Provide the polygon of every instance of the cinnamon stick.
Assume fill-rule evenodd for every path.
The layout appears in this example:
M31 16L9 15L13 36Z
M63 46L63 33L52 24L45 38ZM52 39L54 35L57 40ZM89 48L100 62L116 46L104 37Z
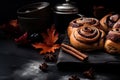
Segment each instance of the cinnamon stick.
M74 48L66 44L62 43L61 45L63 50L78 58L81 60L85 60L89 57L88 56Z
M83 61L84 59L84 58L78 55L72 51L63 47L61 48L65 51L78 58L78 59Z
M88 56L74 48L73 47L63 43L60 45L71 50L77 54L85 58L89 57Z

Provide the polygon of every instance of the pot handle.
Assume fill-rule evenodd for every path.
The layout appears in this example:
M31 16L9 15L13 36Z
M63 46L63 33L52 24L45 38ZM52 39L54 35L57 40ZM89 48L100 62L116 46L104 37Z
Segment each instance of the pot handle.
M81 14L77 14L77 16L81 17L79 18L84 18L85 16Z

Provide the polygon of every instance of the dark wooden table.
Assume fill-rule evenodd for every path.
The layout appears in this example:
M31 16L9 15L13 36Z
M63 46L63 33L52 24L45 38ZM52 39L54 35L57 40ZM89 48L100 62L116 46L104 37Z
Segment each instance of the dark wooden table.
M68 80L68 78L72 75L77 75L80 79L81 80L92 80L88 78L87 79L84 75L83 77L83 72L79 71L62 71L58 70L57 66L55 62L50 62L46 63L48 64L48 71L46 72L44 72L39 69L39 65L44 62L43 57L42 55L41 55L35 50L28 47L23 47L17 46L13 40L5 39L6 40L0 39L0 80ZM110 72L95 72L95 79L93 80L116 80L120 79L119 74L117 72L113 72L115 73L108 71Z

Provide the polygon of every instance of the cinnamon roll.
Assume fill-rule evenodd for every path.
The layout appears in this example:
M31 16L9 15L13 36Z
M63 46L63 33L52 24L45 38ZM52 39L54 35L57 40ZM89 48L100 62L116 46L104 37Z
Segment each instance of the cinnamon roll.
M103 17L100 21L100 23L102 26L104 31L107 32L112 29L113 25L120 19L120 15L118 14L114 14L110 13L112 14L108 14Z
M120 28L120 18L113 26L113 28Z
M101 27L98 19L94 18L80 17L82 18L79 18L75 19L70 22L67 30L68 34L68 36L70 36L72 32L73 31L82 26L85 24L88 24L94 26L98 28L99 28L103 29Z
M91 51L99 49L103 49L104 45L105 33L104 31L93 26L86 24L84 24L84 25L73 31L70 36L70 44L77 49L84 51Z
M116 28L112 28L112 30L108 32L108 34L106 38L105 45L104 47L106 51L107 52L111 54L115 54L113 53L118 54L119 53L120 55L120 25L118 26L119 25L115 26L114 27Z

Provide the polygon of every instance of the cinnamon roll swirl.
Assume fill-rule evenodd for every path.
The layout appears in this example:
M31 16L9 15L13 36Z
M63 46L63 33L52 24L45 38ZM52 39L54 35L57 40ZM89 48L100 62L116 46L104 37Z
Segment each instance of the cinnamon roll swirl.
M91 51L99 49L102 49L104 46L105 32L102 30L90 25L85 24L85 25L82 26L72 32L70 36L70 41L71 45L77 49L84 51Z
M120 28L120 18L113 26L113 28Z
M118 54L119 53L120 55L120 25L118 26L118 25L114 27L116 28L112 28L112 30L108 32L108 34L106 38L105 45L104 47L106 51L107 52L111 54L115 54L113 53Z
M109 14L105 15L100 21L101 26L102 25L104 31L107 32L112 29L113 25L120 19L120 15L118 14Z
M101 27L98 19L94 18L80 17L82 18L79 18L75 19L70 22L67 30L68 34L68 36L70 36L72 32L73 31L82 26L85 24L88 24L94 26L98 28L99 28L103 29Z

